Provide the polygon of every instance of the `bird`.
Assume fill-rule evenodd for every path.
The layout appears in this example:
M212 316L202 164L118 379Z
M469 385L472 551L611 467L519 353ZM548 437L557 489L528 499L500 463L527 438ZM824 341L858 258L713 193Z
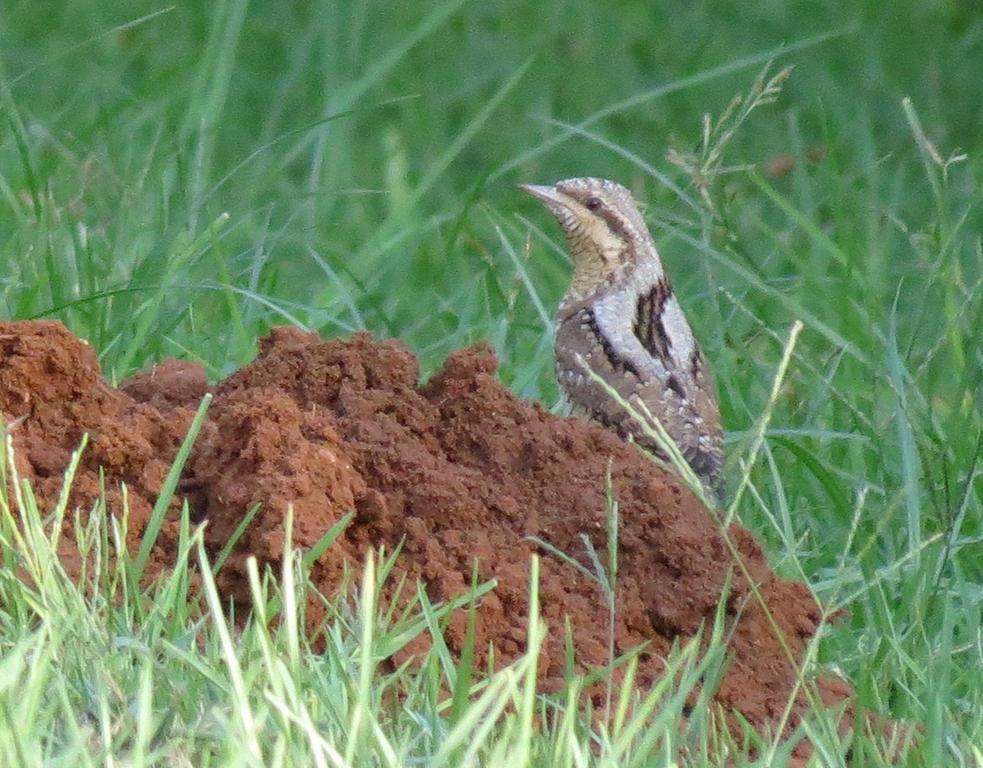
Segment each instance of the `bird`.
M615 181L585 177L561 180L551 185L520 184L520 188L544 203L561 225L573 263L572 279L554 317L556 376L574 415L601 423L665 458L635 418L587 372L591 370L639 413L649 412L656 417L708 491L720 499L723 487L724 435L714 381L706 358L683 312L644 219L629 189Z

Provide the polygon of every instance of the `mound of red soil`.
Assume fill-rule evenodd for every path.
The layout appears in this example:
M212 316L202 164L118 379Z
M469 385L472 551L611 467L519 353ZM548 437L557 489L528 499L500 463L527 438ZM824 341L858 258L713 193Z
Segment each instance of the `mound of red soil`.
M198 519L207 520L206 543L220 549L252 504L262 506L221 576L225 593L246 599L244 560L250 554L269 564L281 559L287 506L294 506L294 543L310 547L344 514L355 511L354 522L314 566L314 582L327 594L336 587L345 560L358 565L369 547L405 545L389 583L391 590L402 576L422 580L434 602L467 592L476 560L480 580L497 579L497 588L479 601L477 635L478 663L491 643L500 662L508 663L524 650L530 555L541 554L541 609L549 629L540 664L544 687L555 688L564 681L564 625L569 617L580 671L608 662L608 619L599 585L536 543L540 539L590 567L583 534L605 562L608 476L620 513L615 648L621 654L641 644L640 685L658 678L673 641L684 641L712 622L726 580L733 579L727 603L732 661L715 698L761 728L780 718L795 682L795 669L708 514L695 497L613 433L577 420L560 418L514 396L497 381L495 356L483 345L454 353L427 385L420 387L418 363L402 344L359 334L349 341L329 341L291 329L278 329L262 340L259 358L221 383L181 483ZM199 367L170 361L114 390L102 381L93 350L56 323L0 323L0 410L11 428L21 474L33 480L44 503L53 505L70 455L86 431L90 436L72 501L90 507L99 489L98 467L105 467L111 512L121 505L119 482L126 482L131 510L128 543L135 548L163 478L207 385ZM752 535L736 524L729 532L796 660L815 631L820 611L804 586L774 577ZM154 563L163 568L172 555L177 526L173 514L162 531ZM461 648L465 616L452 618L445 638L452 649ZM824 681L823 696L831 701L849 692ZM422 650L422 639L402 654Z

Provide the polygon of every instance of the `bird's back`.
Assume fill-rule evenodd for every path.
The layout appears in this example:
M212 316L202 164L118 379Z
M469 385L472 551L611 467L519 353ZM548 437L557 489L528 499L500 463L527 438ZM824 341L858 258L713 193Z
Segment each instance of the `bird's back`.
M704 357L665 279L649 281L643 273L636 284L566 305L557 314L555 349L557 378L574 412L618 430L624 436L631 435L642 445L658 453L657 447L645 436L643 428L608 391L588 374L585 365L640 413L647 410L659 420L697 474L711 487L718 487L723 463L723 432L712 378Z

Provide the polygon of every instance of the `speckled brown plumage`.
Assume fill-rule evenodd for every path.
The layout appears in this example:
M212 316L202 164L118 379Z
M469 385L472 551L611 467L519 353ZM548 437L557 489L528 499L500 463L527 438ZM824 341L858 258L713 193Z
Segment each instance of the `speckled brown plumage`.
M677 300L645 223L628 189L611 181L578 177L547 186L523 185L524 189L544 202L562 225L575 266L570 288L561 302L555 318L557 377L576 414L594 419L626 435L631 434L649 449L656 450L643 436L640 425L584 370L584 363L630 404L642 403L657 417L705 485L720 492L723 461L723 434L713 381L706 361Z

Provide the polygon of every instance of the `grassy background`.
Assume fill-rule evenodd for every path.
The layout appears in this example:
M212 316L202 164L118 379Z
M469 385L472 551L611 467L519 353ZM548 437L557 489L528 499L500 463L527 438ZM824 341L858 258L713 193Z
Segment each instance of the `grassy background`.
M732 489L743 476L750 482L736 511L764 539L781 573L808 579L823 600L850 612L821 648L822 659L845 673L870 708L927 723L924 764L972 759L969 745L983 743L983 535L980 470L983 395L981 193L983 19L972 2L694 4L500 0L414 3L302 2L127 3L126 11L89 0L64 0L39 12L35 2L4 2L0 16L0 312L9 319L56 317L97 346L107 376L121 378L163 357L200 359L216 379L252 358L255 338L274 323L297 323L331 336L361 328L406 340L431 372L452 348L488 338L500 353L502 379L522 396L556 403L548 317L565 287L568 268L553 222L514 185L585 174L618 178L637 191L680 295L715 370L730 438ZM774 103L727 112L734 94L753 95L755 79L773 58L770 74L795 65ZM795 319L805 323L779 398L766 405L784 342ZM770 415L764 445L752 464L742 461L763 413ZM725 120L704 137L705 113ZM783 175L768 172L778 160L793 167Z

